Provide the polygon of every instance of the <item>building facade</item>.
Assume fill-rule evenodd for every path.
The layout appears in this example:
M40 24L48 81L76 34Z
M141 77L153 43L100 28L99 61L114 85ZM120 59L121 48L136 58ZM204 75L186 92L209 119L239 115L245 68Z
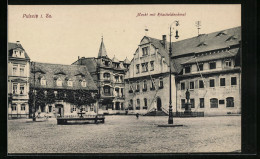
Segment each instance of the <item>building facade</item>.
M125 73L130 65L130 61L126 58L124 61L120 61L114 56L111 60L107 55L104 43L102 39L97 58L89 58L81 57L71 65L83 65L87 67L91 74L99 91L99 112L106 114L120 114L125 113L125 107L124 103L125 99L125 82L124 84Z
M28 97L29 88L30 64L30 59L28 55L18 40L16 43L8 43L8 118L28 118L29 116L29 107L28 102L29 96Z
M175 53L173 56L173 61L179 64L179 73L176 79L177 91L177 105L179 111L184 111L185 95L186 90L188 89L190 93L192 111L204 112L204 116L211 115L218 115L237 114L241 113L241 61L241 27L238 27L203 35L175 43L173 47L175 49ZM185 49L179 46L186 46Z
M147 112L156 111L168 113L169 105L169 59L168 52L169 44L166 40L166 35L163 35L161 40L145 36L144 36L139 45L130 64L129 69L126 75L125 81L126 85L126 97L127 97L125 102L128 108L129 113L133 113L146 114ZM176 92L175 81L175 71L172 66L172 92ZM172 101L173 111L176 107L176 93L172 93Z
M211 115L216 115L237 114L241 113L241 67L240 63L241 51L241 27L237 27L208 34L206 34L172 43L172 47L173 53L171 58L172 80L172 100L173 112L184 112L186 100L185 92L188 90L190 93L192 112L204 112L204 116ZM126 87L126 106L134 113L145 114L154 110L161 111L168 113L169 105L169 44L166 40L166 35L161 40L145 36L141 41L135 53L125 79Z
M31 94L30 98L31 112L32 113L36 111L36 115L40 114L42 116L46 115L50 117L62 116L73 115L78 115L79 113L90 114L97 114L97 101L95 98L98 90L86 66L53 64L47 63L31 62L30 86L30 90ZM35 107L35 111L33 111L34 107L34 102L34 97L36 101ZM35 97L33 96L33 92L35 92Z

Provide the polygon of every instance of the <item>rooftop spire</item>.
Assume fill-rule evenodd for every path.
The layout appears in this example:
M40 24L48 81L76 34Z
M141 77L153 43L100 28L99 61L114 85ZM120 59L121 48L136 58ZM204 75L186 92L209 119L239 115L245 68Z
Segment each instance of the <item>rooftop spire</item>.
M104 43L103 42L103 36L102 34L100 49L99 47L98 57L103 57L107 56L107 54Z

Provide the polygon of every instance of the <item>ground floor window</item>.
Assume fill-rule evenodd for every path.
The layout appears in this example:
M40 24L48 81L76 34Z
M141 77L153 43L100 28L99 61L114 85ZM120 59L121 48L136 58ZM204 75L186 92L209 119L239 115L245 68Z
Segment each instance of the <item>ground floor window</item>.
M74 105L71 109L72 112L76 111L77 109Z
M218 108L218 99L214 98L211 98L210 101L211 108Z
M194 99L190 99L191 107L191 108L195 108L195 100Z
M11 106L11 110L13 111L17 111L16 110L17 105L16 104L12 104Z
M205 107L204 104L204 98L200 98L200 108L204 108Z
M25 111L26 105L25 104L21 104L21 111Z
M234 98L233 97L230 97L226 98L226 107L234 107Z
M52 112L52 106L49 106L49 112Z
M184 108L185 108L185 99L181 99L181 107Z

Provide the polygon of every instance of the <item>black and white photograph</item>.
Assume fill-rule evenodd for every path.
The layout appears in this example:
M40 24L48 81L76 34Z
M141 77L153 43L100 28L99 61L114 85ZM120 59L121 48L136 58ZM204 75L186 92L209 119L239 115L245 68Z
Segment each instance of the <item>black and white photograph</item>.
M7 77L8 81L7 128L7 154L59 154L70 153L75 154L132 153L241 153L241 120L242 65L241 4L169 4L139 5L8 5L8 19Z

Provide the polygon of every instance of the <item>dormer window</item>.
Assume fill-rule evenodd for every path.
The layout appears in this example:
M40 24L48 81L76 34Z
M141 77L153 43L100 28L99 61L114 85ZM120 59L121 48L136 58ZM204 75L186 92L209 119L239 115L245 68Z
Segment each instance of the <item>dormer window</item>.
M230 41L238 39L237 38L237 37L233 35L229 37L226 41Z
M56 85L58 86L62 86L62 81L59 77L56 81Z
M196 46L199 47L205 46L208 45L204 42L202 42Z
M41 78L40 83L41 81L41 85L45 86L46 84L46 80L43 76L43 78Z
M185 73L190 73L191 71L191 66L185 66Z
M223 31L219 32L216 36L216 37L228 34L225 32L227 31Z
M226 60L225 63L226 68L227 67L231 67L231 60Z
M11 56L15 57L19 57L24 58L24 51L22 50L13 50L13 55Z
M73 86L73 82L70 78L67 82L67 85L71 87Z
M84 81L81 81L81 85L82 87L86 87L86 80L82 80Z

